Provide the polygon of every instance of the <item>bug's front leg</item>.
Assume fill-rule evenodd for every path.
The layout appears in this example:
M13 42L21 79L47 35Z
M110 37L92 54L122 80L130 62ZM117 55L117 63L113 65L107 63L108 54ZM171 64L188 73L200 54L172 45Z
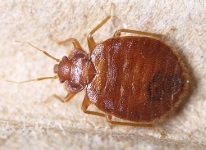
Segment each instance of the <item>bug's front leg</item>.
M57 43L61 45L63 45L67 44L71 42L73 45L75 49L82 49L82 48L77 39L73 38L69 38L65 40L62 40L62 41L55 38L51 35L50 36L51 40L52 40Z
M88 94L86 94L83 101L82 106L82 111L85 113L95 115L104 117L105 115L105 114L94 111L91 111L87 110L89 106L91 103L87 95Z
M68 102L77 94L75 93L71 93L71 92L67 94L65 98L63 98L55 94L51 96L53 97L60 101L64 103Z

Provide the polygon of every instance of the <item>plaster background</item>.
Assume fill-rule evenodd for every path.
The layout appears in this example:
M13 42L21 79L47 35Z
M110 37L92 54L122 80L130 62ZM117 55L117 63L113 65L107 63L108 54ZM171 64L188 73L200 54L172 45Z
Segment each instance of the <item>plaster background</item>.
M175 0L168 1L164 0L157 1L153 0L126 0L124 1L112 0L108 2L104 1L68 0L56 0L52 1L46 0L38 1L30 0L9 0L0 2L0 94L0 149L98 149L138 149L206 149L206 85L206 53L205 55L206 46L205 42L206 36L206 4L204 0L200 1L186 0L179 1ZM66 104L60 103L54 99L47 101L51 95L55 93L62 96L66 95L66 92L58 80L47 80L40 82L32 82L24 84L19 84L9 83L4 80L10 80L21 81L38 77L53 75L53 66L55 62L26 44L18 43L15 41L28 41L41 48L58 58L68 54L72 49L71 45L65 46L57 44L49 38L49 34L63 40L70 37L77 38L83 47L88 51L86 38L88 34L109 12L111 2L115 4L112 19L102 28L95 35L96 41L101 41L112 36L116 29L123 28L127 28L158 33L164 33L171 28L175 28L174 32L167 34L165 41L168 44L173 46L185 59L189 67L191 74L191 87L190 96L179 110L156 128L129 127L121 126L112 126L107 123L104 118L101 118L84 114L81 110L81 104L84 94L84 90L80 93L70 102ZM163 137L158 130L164 130L167 134Z

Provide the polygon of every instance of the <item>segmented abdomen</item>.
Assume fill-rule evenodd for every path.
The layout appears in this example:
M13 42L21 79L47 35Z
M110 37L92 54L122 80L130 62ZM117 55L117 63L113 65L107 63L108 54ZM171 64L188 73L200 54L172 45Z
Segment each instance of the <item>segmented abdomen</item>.
M94 49L91 55L91 60L95 67L97 73L92 82L87 86L87 93L89 98L98 108L106 113L111 114L122 119L139 122L150 122L159 117L165 114L176 104L180 101L180 97L185 88L184 85L186 81L182 73L184 68L170 47L158 40L146 37L119 37L109 39L104 42L97 45Z

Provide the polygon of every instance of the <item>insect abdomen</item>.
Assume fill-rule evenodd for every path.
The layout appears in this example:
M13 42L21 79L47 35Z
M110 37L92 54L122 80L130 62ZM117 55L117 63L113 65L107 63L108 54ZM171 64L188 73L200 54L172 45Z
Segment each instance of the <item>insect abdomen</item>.
M182 74L183 70L183 67L174 53L168 46L158 40L146 37L120 37L108 39L104 42L97 45L92 53L91 58L94 65L97 71L97 74L92 82L88 85L87 92L89 98L98 108L106 113L111 114L117 117L128 120L139 122L149 122L165 114L180 100L179 96L185 88L184 86L185 79Z

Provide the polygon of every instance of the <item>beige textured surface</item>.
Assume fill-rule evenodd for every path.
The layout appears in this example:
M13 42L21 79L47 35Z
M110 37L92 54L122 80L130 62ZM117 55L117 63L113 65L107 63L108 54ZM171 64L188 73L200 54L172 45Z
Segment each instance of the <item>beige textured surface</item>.
M193 80L192 85L191 95L182 108L165 122L161 124L156 128L111 126L102 118L86 115L80 110L81 103L84 94L84 90L70 102L66 104L62 104L54 100L48 102L44 102L54 93L64 96L66 92L63 87L57 80L34 82L19 85L5 82L6 79L20 81L37 77L54 75L52 71L54 62L27 45L14 42L18 40L31 42L40 48L46 49L50 53L59 58L71 51L71 46L59 46L49 38L49 34L61 39L72 37L77 38L87 51L86 36L93 27L105 17L109 10L110 2L98 1L76 1L56 0L52 1L46 0L20 0L7 0L0 3L0 80L0 149L104 149L108 148L115 149L189 149L206 149L206 75L206 46L205 42L206 36L206 4L204 0L200 1L187 0L155 1L130 0L122 2L117 0L112 1L115 5L113 17L104 27L95 34L95 38L100 41L112 36L115 30L119 28L128 28L159 33L163 33L172 28L176 28L175 32L168 34L165 40L168 44L173 45L185 58L189 65ZM161 136L159 130L165 130L166 136Z

